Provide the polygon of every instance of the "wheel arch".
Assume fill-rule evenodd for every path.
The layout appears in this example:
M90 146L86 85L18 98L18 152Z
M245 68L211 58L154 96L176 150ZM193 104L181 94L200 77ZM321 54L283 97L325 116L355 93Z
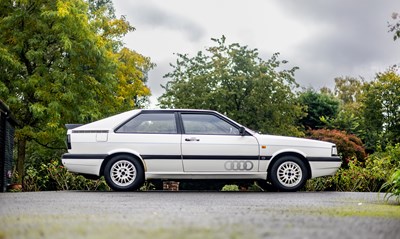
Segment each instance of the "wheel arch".
M307 179L309 179L313 176L312 175L311 167L308 161L304 155L298 152L288 151L290 152L282 152L275 155L271 158L271 161L268 166L267 173L267 179L270 180L271 170L272 167L278 159L279 159L286 156L292 156L296 157L302 161L303 161L305 166L306 166L307 172Z
M147 170L147 167L144 161L140 156L135 153L131 152L126 152L120 151L122 152L114 152L110 154L104 159L100 168L100 173L99 171L100 176L104 176L104 171L105 167L110 159L111 159L116 156L123 155L131 156L132 157L136 159L140 162L142 167L143 167L143 170L144 174Z

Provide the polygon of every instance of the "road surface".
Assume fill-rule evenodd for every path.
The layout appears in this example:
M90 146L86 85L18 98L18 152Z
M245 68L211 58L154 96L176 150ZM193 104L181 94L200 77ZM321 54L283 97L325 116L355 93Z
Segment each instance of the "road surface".
M116 238L169 238L173 239L186 238L244 238L248 239L257 238L336 238L355 238L370 239L388 238L393 239L400 238L400 206L383 201L383 194L371 193L311 192L284 193L268 192L133 192L127 193L75 191L64 191L60 192L44 192L4 193L0 194L0 239L25 238L75 238Z

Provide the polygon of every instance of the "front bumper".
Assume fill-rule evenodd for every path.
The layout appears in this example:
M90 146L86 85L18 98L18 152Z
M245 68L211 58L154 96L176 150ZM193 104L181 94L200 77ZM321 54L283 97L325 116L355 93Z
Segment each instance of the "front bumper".
M307 158L309 162L311 170L312 173L311 178L319 177L321 176L334 175L340 167L342 163L341 158L338 156L334 156L330 157L317 157Z

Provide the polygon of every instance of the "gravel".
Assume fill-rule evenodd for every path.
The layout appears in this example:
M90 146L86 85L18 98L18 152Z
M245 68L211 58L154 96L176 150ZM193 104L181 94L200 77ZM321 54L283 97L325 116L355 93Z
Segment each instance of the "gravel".
M23 238L121 238L244 238L248 239L257 238L357 238L370 239L388 238L393 239L400 238L400 206L383 200L383 194L371 193L315 192L280 193L262 192L132 192L128 193L75 191L64 191L60 192L44 192L4 193L0 194L0 239Z

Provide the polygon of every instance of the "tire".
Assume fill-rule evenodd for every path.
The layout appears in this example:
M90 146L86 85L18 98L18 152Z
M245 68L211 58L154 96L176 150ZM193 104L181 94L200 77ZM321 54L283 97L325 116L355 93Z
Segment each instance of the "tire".
M139 189L143 185L144 181L144 171L142 166L140 162L135 158L131 156L127 155L117 155L109 160L106 165L104 169L104 176L106 181L110 188L116 191L133 191Z
M308 172L306 167L303 161L298 158L294 156L285 156L280 158L272 165L270 177L271 183L275 187L280 191L284 191L289 192L297 191L302 188L305 184L308 178Z

